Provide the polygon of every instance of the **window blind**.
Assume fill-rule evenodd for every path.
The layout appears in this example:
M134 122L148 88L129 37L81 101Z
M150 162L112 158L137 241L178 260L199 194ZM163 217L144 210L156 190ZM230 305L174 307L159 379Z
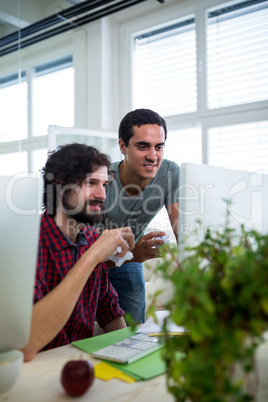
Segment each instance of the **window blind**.
M186 113L196 111L197 105L196 53L195 19L191 18L185 20L161 29L157 29L135 37L134 42L133 69L133 100L134 108L146 107L156 111L163 116L167 116Z
M21 77L17 74L13 74L1 79L0 92L0 109L1 113L0 124L0 143L26 139L27 137L28 122L27 99L28 88L25 73L21 73Z
M10 74L6 76L2 77L0 77L0 90L11 85L20 84L18 83L26 81L26 73L25 71L21 71L19 75L19 73Z
M35 67L35 77L33 81L33 136L47 135L48 125L56 125L69 127L74 125L74 70L71 56L64 58L40 65Z
M264 173L268 173L268 119L267 121L255 122L212 128L209 131L209 164L217 166L222 166L228 168L238 169L252 171L263 170Z
M208 108L217 108L264 100L268 99L268 0L255 1L246 1L240 2L232 6L223 8L208 12L207 55Z
M35 67L35 77L38 77L45 74L49 74L60 70L68 68L73 67L73 65L72 56L70 55L60 59L51 61L51 62L44 63Z
M168 134L164 153L164 157L174 161L178 164L185 163L202 163L202 135L201 126L197 126L183 129L173 130L168 130Z

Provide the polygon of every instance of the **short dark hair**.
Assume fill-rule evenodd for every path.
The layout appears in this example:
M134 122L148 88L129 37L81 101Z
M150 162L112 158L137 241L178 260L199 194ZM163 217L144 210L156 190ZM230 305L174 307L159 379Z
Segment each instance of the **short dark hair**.
M127 147L129 143L129 139L134 135L133 128L135 126L139 127L143 125L150 124L157 125L163 127L165 135L165 141L167 137L167 128L165 120L157 113L149 109L136 109L136 110L129 112L122 120L119 126L118 134L118 138L123 140L126 147Z
M108 155L102 153L94 147L84 144L75 143L59 146L53 151L49 153L47 161L41 172L43 174L44 182L43 207L47 211L48 215L55 216L59 192L62 187L69 184L76 184L81 185L83 181L87 176L95 171L102 166L107 166L108 170L112 162L111 161Z

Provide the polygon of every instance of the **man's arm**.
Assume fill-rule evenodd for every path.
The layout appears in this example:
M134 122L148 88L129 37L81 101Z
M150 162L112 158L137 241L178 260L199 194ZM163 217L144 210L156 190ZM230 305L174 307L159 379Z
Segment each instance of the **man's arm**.
M171 225L175 236L178 243L178 218L179 204L177 201L176 203L170 204L166 206L166 210L167 210Z
M50 292L33 306L32 319L30 335L30 339L26 347L22 349L25 361L31 360L39 350L40 350L54 338L61 330L69 318L82 291L89 277L97 264L109 257L118 246L122 246L122 253L118 256L123 256L128 250L133 248L134 244L133 235L130 228L123 228L103 232L96 242L89 248L72 268L61 282Z
M163 236L167 233L160 231L153 231L142 237L140 239L136 244L134 249L132 251L133 255L133 259L131 261L135 262L139 262L141 263L146 261L149 259L157 258L159 256L157 247L164 244L164 240L154 239ZM179 204L178 202L171 204L166 206L171 225L177 242L178 242L178 212ZM108 261L108 266L114 266L114 264Z
M111 321L104 326L103 329L105 333L113 331L127 327L125 321L123 317L119 317L121 318L117 318Z
M164 232L156 231L155 232L151 232L140 239L135 246L134 250L132 252L134 256L132 261L139 262L143 262L149 259L156 258L159 256L157 246L164 244L164 240L156 240L153 238L163 236L167 233ZM166 207L172 228L177 241L178 243L178 210L179 206L178 202L171 204L167 205Z

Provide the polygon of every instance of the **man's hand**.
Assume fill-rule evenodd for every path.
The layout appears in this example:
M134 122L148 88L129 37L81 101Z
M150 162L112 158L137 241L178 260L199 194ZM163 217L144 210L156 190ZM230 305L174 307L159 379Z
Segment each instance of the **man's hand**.
M95 258L96 260L96 264L105 260L116 250L119 245L122 249L121 253L115 254L118 258L122 257L129 251L133 249L135 244L134 241L134 236L130 227L124 227L118 229L104 230L103 232L94 244L89 248L88 253L94 253Z
M149 259L156 258L160 255L158 255L158 250L157 246L163 245L164 241L159 239L155 239L153 238L163 236L167 233L159 231L153 231L146 235L140 238L140 239L135 246L134 250L132 250L134 257L132 261L139 262L143 262Z

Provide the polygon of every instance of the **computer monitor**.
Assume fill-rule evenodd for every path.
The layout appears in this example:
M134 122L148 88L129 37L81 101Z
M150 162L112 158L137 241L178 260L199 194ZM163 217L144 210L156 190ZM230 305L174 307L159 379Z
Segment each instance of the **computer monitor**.
M179 196L179 228L178 232L180 255L180 261L185 255L184 251L186 245L192 246L198 243L203 237L207 229L216 230L222 229L226 221L227 207L230 212L229 221L232 228L239 230L243 223L246 229L254 229L262 233L268 233L268 175L262 174L262 172L252 172L229 169L207 165L189 164L181 164L180 171ZM228 206L226 200L230 203Z
M40 213L42 201L42 182L41 178L26 176L0 176L0 253L1 257L0 270L0 352L23 347L27 344L29 338L33 297L34 279L35 273L38 244L40 221Z

